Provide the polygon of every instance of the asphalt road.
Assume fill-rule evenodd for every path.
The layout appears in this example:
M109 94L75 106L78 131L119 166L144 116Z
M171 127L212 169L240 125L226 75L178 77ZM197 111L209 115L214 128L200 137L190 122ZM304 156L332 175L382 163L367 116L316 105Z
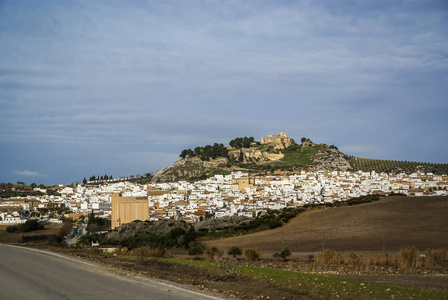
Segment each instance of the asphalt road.
M140 277L130 280L114 275L104 274L100 266L92 263L61 255L48 253L37 250L0 244L0 299L4 300L11 299L43 299L47 300L58 299L160 299L223 299L218 296L204 294L189 288L165 282L158 282Z

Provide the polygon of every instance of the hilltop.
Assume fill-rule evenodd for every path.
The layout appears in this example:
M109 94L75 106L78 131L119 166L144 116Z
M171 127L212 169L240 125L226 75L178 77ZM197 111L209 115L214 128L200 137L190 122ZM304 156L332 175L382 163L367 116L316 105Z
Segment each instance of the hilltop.
M396 196L385 198L379 201L361 205L311 210L298 215L283 226L275 229L241 236L209 241L204 242L210 246L215 246L221 249L225 249L235 246L243 248L255 248L264 253L273 253L284 246L288 247L293 252L310 252L321 251L323 247L341 251L397 251L402 248L414 246L421 250L429 248L447 248L446 229L448 225L448 197L405 197Z
M261 142L255 141L253 137L241 137L230 141L228 147L221 144L208 145L191 149L185 149L181 152L179 160L175 162L173 166L159 170L152 179L153 182L177 181L181 180L192 181L207 178L217 174L229 174L235 171L241 171L256 174L264 174L271 173L277 170L293 172L304 170L312 171L316 170L335 171L370 171L394 173L419 171L425 173L448 174L448 164L436 164L430 163L369 159L350 156L341 152L336 146L323 143L317 144L310 139L303 137L300 144L293 139L287 137L285 131L277 135L269 135L261 138Z
M227 147L222 144L209 145L202 147L197 147L193 150L185 148L180 155L181 159L175 162L173 166L159 170L153 178L153 182L162 181L195 180L202 179L218 174L229 174L233 171L244 171L252 173L265 173L277 170L295 171L307 169L326 170L339 170L344 171L352 169L350 162L350 157L339 151L334 145L316 144L307 138L301 138L301 144L297 144L293 139L286 137L286 133L282 132L279 136L271 135L261 138L262 142L256 142L253 137L236 138L230 141Z

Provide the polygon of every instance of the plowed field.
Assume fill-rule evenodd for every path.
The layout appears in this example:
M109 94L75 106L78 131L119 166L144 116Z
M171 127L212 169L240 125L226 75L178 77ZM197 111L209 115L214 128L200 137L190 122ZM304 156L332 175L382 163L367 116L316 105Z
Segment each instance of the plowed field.
M280 228L248 235L204 242L210 246L216 246L226 251L232 246L237 246L241 248L255 248L264 254L277 252L284 246L289 247L291 252L315 252L320 251L324 248L329 248L339 251L396 251L407 246L414 246L421 250L428 248L448 248L448 197L397 197L385 198L376 202L354 206L334 208L316 209L302 213Z

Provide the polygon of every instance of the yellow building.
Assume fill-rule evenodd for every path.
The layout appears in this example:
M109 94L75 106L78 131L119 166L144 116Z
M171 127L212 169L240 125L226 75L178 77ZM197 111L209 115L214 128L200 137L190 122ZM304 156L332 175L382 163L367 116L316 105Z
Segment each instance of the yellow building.
M129 223L135 220L139 220L143 221L148 219L149 208L148 207L148 197L121 197L117 192L112 195L112 207L111 228L114 229L122 224Z

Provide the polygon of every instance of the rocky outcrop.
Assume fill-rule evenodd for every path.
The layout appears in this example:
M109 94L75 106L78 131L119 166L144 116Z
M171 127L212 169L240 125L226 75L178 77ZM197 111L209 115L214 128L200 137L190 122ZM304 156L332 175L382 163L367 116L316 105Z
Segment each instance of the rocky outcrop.
M281 153L272 153L265 150L261 150L256 148L245 148L241 149L234 149L229 151L229 157L233 158L235 160L239 160L240 154L241 152L243 155L243 163L262 162L276 161L281 159L285 156Z
M191 225L187 223L182 221L170 220L162 220L164 221L150 222L133 222L124 224L119 227L115 230L108 233L105 237L107 239L115 239L128 237L133 235L137 232L156 233L166 234L167 233L174 228L181 228L186 231L190 230Z
M252 219L247 217L241 216L232 216L230 217L225 217L214 219L208 219L204 221L197 223L194 224L194 228L197 230L203 229L212 230L220 230L234 227L247 223Z
M353 168L352 167L347 156L337 150L338 149L329 148L324 150L320 150L314 155L313 159L316 164L317 170L322 170L335 171L333 170L346 171Z
M190 224L184 221L170 220L164 220L153 222L142 222L142 221L127 223L122 225L115 230L106 234L105 239L114 239L125 238L133 235L137 232L152 233L164 234L168 233L175 228L180 228L187 232L192 227L197 231L206 229L209 230L221 230L238 226L249 222L251 218L240 216L234 216L230 217L224 217L216 219L208 219L194 224Z
M325 170L332 171L336 170L341 171L346 171L352 169L348 156L338 150L338 148L333 145L329 146L323 143L321 144L316 144L308 138L304 138L298 150L300 152L306 152L310 153L310 160L317 170ZM308 151L310 147L312 151Z
M211 172L215 169L224 168L228 166L229 160L224 157L219 157L215 159L211 159L207 161L203 161L198 157L190 157L188 158L184 158L177 161L170 167L164 168L158 171L154 176L152 180L154 182L172 182L182 180L188 180L199 177L204 174L207 174Z
M308 138L306 138L302 141L301 148L303 149L308 147L312 147L318 145L314 143ZM326 144L321 144L324 145Z

